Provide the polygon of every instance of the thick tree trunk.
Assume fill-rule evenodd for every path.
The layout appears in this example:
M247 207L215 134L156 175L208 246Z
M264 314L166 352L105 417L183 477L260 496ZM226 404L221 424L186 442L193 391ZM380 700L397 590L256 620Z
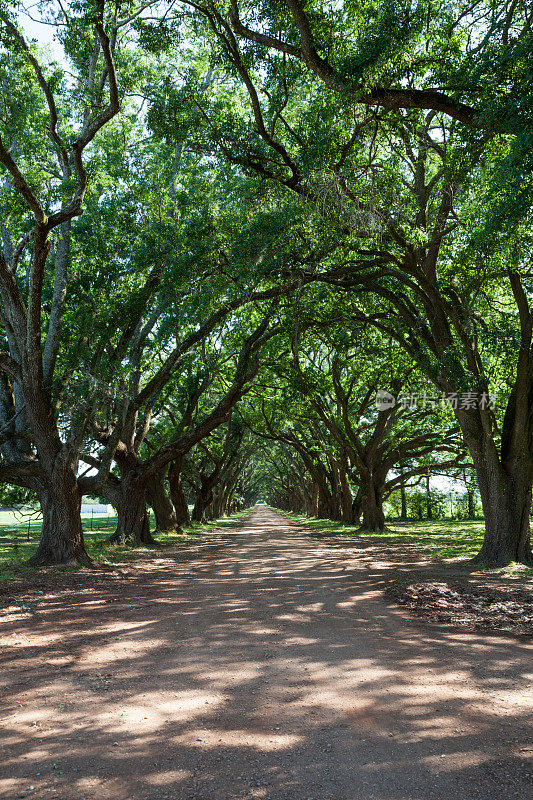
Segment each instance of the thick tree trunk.
M319 500L319 488L317 483L313 482L311 493L310 508L309 516L314 517L318 517L319 511L318 512Z
M213 519L218 519L222 517L224 512L224 492L222 488L214 495L212 503L211 508Z
M233 506L234 488L229 494L226 501L225 508L225 515L229 515L233 513Z
M533 565L530 535L530 515L532 499L531 484L520 475L517 480L508 474L486 474L485 469L482 474L478 474L479 486L485 521L485 533L483 547L472 561L491 567L503 567L514 561L521 563Z
M110 544L118 544L124 541L125 537L125 528L124 507L122 501L119 505L115 506L117 513L117 522L115 530L105 541Z
M375 532L384 531L386 527L383 506L383 493L381 487L371 484L367 486L362 499L362 529Z
M191 521L189 510L182 484L181 473L183 459L172 463L169 473L169 481L170 497L174 508L177 525L182 525L189 526Z
M485 532L483 546L472 562L495 568L505 566L514 561L533 566L530 533L530 517L533 473L530 462L529 445L529 423L527 419L522 429L513 425L513 405L507 408L502 431L501 454L497 449L492 437L488 436L475 417L469 417L468 412L456 413L475 467L485 521Z
M346 470L343 465L339 467L339 478L341 502L341 511L342 521L349 524L353 522L352 500L352 496L348 481Z
M305 512L305 500L304 496L300 490L294 494L294 503L295 513L303 515Z
M206 514L208 507L211 503L213 498L213 489L216 484L216 478L214 481L212 476L208 475L204 475L201 479L200 487L196 499L191 516L192 520L200 522L206 521Z
M27 562L30 566L40 566L56 564L71 564L78 563L85 566L92 566L93 564L85 549L83 530L80 511L81 505L81 496L74 471L68 466L54 472L46 488L39 495L43 516L43 520L39 545L37 551Z
M191 520L198 522L205 522L205 505L201 496L202 495L197 495L196 501L195 501L191 515Z
M318 511L317 517L323 519L334 519L335 517L331 495L325 492L322 487L319 488Z
M146 503L146 482L138 478L133 472L126 475L122 478L124 533L124 538L127 544L152 546L157 544L150 532L150 526Z
M100 491L102 495L114 508L117 514L117 524L115 530L105 541L111 544L118 544L124 540L124 507L121 481L113 475L110 475L108 479Z
M154 512L156 524L156 530L161 531L168 531L177 530L178 526L173 506L166 492L164 483L166 475L164 471L148 482L147 493L148 502Z

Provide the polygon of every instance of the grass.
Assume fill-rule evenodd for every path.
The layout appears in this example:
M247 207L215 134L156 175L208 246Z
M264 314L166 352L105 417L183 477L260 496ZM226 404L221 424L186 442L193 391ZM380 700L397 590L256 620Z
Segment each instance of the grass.
M283 512L287 516L303 524L324 535L336 535L375 538L383 542L398 543L412 543L420 545L423 553L429 557L453 560L471 559L480 550L483 540L484 520L388 521L386 531L378 533L362 531L356 526L334 521L310 518L293 513ZM481 567L481 571L493 572L518 577L533 577L533 569L517 564L513 564L504 569L489 570Z
M20 577L34 570L25 566L25 562L35 551L38 545L41 523L40 515L29 516L7 511L0 511L0 582ZM135 558L152 551L148 548L106 544L104 540L115 530L117 519L115 515L100 515L82 514L86 550L96 563L112 563ZM172 532L156 532L153 537L163 546L172 546L192 541L206 533L229 526L245 516L250 510L245 510L224 518L204 523L194 523L182 533ZM59 571L78 569L78 567L58 566ZM155 526L153 516L151 516L152 530Z

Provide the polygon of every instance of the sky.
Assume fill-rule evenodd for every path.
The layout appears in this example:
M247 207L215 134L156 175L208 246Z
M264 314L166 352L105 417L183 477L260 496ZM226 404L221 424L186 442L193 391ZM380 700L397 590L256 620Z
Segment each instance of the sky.
M26 12L21 8L18 14L19 25L24 34L27 39L35 39L40 47L47 47L54 58L59 61L63 60L64 56L63 50L60 44L54 40L55 26L37 21L41 16L37 4L25 4Z

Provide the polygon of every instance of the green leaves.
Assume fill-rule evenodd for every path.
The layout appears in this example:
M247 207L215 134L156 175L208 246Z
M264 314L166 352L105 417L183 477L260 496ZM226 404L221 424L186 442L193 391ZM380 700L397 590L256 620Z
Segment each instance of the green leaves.
M180 43L180 30L178 25L162 21L152 25L141 18L133 21L133 29L137 31L138 35L138 41L141 48L154 55L160 55L161 53L168 52L171 48Z
M384 82L388 85L408 74L410 58L413 57L427 18L427 8L425 3L413 4L396 0L387 0L379 4L364 2L346 3L345 15L350 19L350 27L355 28L356 32L352 41L355 46L343 56L338 53L334 63L339 73L347 83L357 89L370 88L377 82ZM337 42L337 50L340 50L338 32L331 37ZM343 37L345 48L347 43L347 37Z

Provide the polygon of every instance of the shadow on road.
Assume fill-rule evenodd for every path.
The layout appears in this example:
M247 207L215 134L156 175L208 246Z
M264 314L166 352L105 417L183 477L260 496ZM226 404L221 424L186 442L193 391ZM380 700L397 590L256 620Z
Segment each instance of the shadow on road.
M500 793L512 798L530 798L533 771L528 738L528 681L531 677L531 647L517 640L431 628L386 606L381 595L390 577L390 565L348 543L344 549L305 535L299 527L265 509L258 509L240 526L184 562L180 553L157 555L145 569L132 565L118 582L84 577L75 593L46 594L30 617L15 622L4 616L1 627L3 716L0 790L8 797L116 800L150 798L234 800L259 797L268 800L407 800L488 798Z

